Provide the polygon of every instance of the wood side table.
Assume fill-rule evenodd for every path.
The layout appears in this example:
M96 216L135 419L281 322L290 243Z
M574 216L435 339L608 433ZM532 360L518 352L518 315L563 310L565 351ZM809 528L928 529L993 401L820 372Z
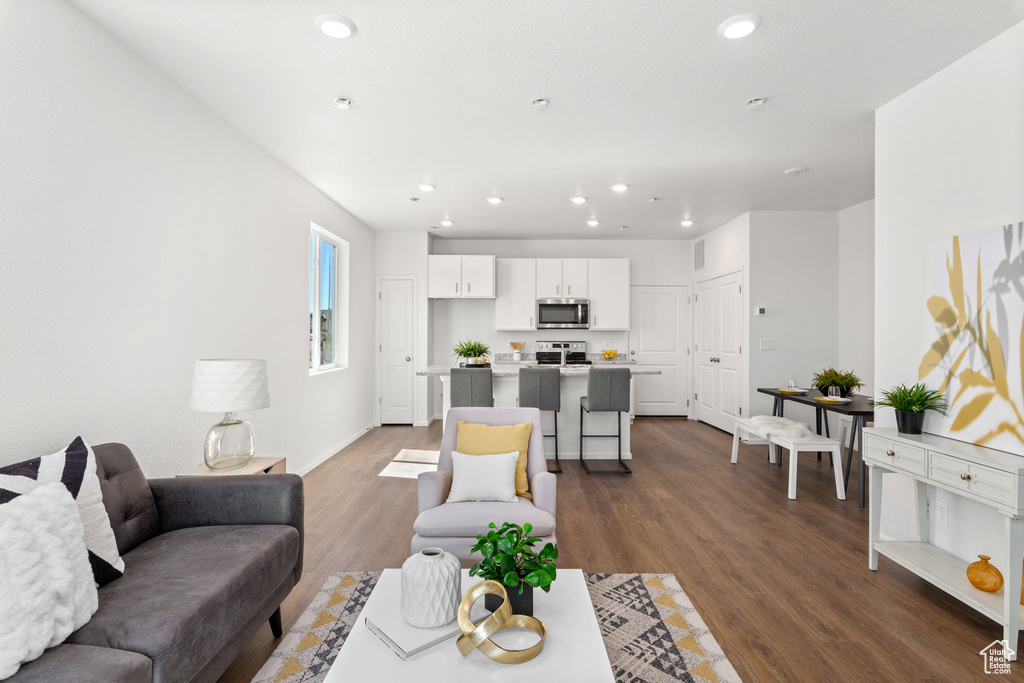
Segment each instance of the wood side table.
M223 476L257 474L283 474L287 472L286 465L286 457L255 457L241 467L223 470L212 470L204 463L200 464L195 474L181 474L176 476Z

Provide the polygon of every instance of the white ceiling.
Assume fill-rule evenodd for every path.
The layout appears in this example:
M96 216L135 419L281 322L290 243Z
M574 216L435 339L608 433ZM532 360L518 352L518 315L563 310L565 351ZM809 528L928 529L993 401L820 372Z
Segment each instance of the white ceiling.
M873 110L1023 19L1024 0L467 0L69 0L181 86L375 230L423 230L450 216L454 225L435 234L456 237L572 237L691 238L750 210L839 210L873 197ZM716 33L723 19L750 11L762 16L762 26L747 38L729 41ZM347 41L327 38L314 26L315 17L334 12L354 20L359 32ZM744 102L753 97L768 98L762 111L749 111ZM547 111L535 112L529 103L541 96L552 101ZM355 108L343 112L333 103L340 95L354 100ZM796 165L811 168L807 175L788 177L782 170ZM626 193L613 193L608 187L618 180L632 185ZM580 207L568 201L577 192L591 199ZM416 188L421 181L438 185L429 195ZM490 194L506 198L498 207L483 201ZM602 222L596 229L584 225L591 215ZM690 229L679 227L687 215L696 222Z

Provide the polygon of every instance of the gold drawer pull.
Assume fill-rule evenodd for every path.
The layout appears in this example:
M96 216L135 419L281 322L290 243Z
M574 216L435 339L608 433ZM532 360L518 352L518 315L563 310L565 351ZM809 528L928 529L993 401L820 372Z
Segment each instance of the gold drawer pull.
M960 478L965 481L971 481L972 477L973 476L969 473L960 473Z
M890 449L886 451L886 455L891 457L895 457L896 454L895 454L894 450Z

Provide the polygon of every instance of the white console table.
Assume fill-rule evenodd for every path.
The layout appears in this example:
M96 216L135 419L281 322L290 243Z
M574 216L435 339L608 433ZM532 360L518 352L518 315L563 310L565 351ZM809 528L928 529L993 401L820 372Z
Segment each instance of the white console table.
M871 428L864 430L865 444L864 461L870 469L869 536L869 569L877 570L879 553L886 556L1002 625L1004 639L1008 641L1010 650L1016 652L1019 630L1024 622L1024 609L1021 605L1022 567L1024 560L1024 457L929 434L916 435L900 434L895 429ZM1004 549L1008 567L1001 568L1005 584L999 592L989 593L973 588L966 576L967 562L931 544L927 512L927 486L933 486L979 502L996 510L1004 517ZM882 541L879 535L881 511L882 475L887 472L900 473L915 480L917 541Z

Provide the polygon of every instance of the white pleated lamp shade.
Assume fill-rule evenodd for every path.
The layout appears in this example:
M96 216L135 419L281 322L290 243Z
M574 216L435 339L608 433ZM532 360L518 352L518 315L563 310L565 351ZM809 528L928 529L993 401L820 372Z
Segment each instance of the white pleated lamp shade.
M190 405L191 410L207 412L239 412L265 408L270 405L268 383L266 360L239 359L208 359L196 361Z

